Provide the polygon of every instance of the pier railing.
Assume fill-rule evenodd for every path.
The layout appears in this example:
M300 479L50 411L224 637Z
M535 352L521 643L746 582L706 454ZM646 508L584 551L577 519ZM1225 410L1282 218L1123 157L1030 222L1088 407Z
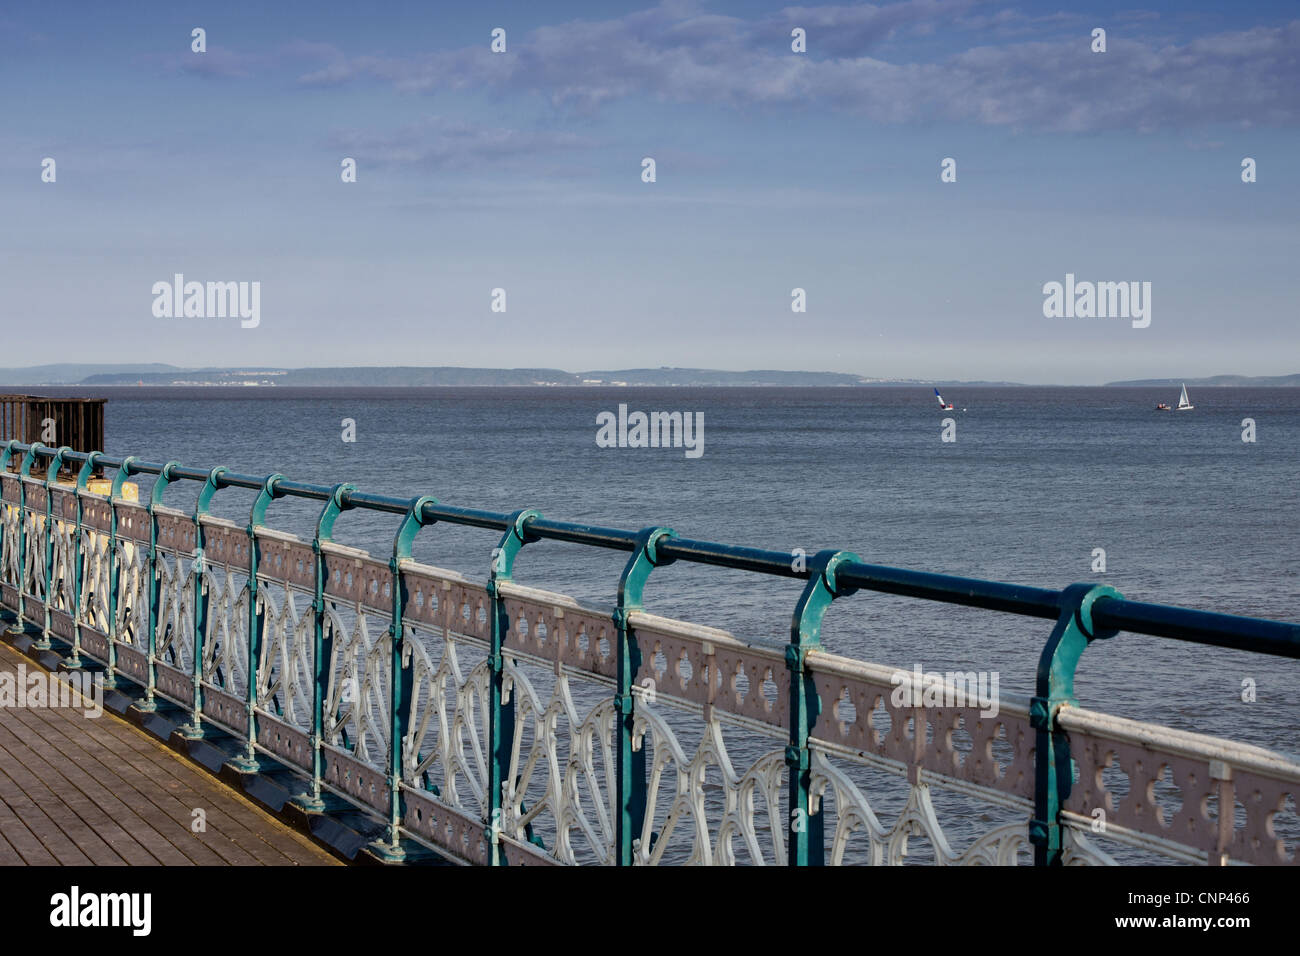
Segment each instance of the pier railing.
M1274 820L1300 801L1300 762L1262 748L1089 711L1074 698L1074 670L1088 643L1126 631L1292 658L1300 657L1300 626L1130 601L1106 586L1078 584L1059 591L871 565L848 552L825 551L798 562L785 553L683 539L666 527L629 531L555 521L530 510L505 514L367 493L357 488L142 461L13 441L0 446L0 601L11 623L72 665L102 667L108 684L133 685L145 711L166 701L185 710L185 735L234 734L244 743L231 765L250 773L278 764L299 775L298 803L308 811L340 797L386 826L372 852L391 860L420 844L475 864L898 863L921 856L938 863L1087 864L1159 860L1215 864L1297 862L1295 836ZM930 695L910 673L833 654L820 643L820 623L832 602L862 588L1044 619L1045 638L1034 697L1001 700L992 717L948 683ZM748 643L726 632L653 615L642 607L643 588L654 569L679 560L804 580L784 649ZM597 609L512 579L519 549L545 538L627 553L615 607ZM499 533L484 582L413 561L410 546L421 529L440 521ZM331 540L337 516L353 508L389 513L396 525L392 552L379 558ZM321 504L311 541L277 531L266 524L272 502L292 496ZM258 493L244 526L208 514L213 495L232 486ZM188 513L166 505L166 491L180 481L199 485L196 506ZM156 476L147 503L126 500L123 484L136 475ZM102 468L115 474L109 496L90 492L87 479ZM70 466L79 472L75 484L57 478Z

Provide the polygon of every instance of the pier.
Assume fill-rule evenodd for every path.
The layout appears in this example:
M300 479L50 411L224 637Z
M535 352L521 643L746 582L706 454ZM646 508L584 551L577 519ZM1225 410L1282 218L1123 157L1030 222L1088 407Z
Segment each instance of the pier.
M500 513L442 504L431 496L383 497L347 484L323 484L11 441L0 446L0 602L12 647L49 670L102 677L105 707L143 729L106 734L71 717L57 732L69 748L89 734L104 761L119 746L125 762L169 747L341 859L382 864L560 865L769 864L794 866L897 863L1078 865L1128 863L1295 864L1297 834L1277 821L1300 803L1300 761L1259 747L1090 710L1074 693L1074 669L1091 643L1133 633L1290 658L1300 657L1300 625L1134 601L1092 582L1051 589L885 567L840 550L806 556L683 538L669 528L613 529L554 520L529 509ZM819 638L824 614L859 591L875 591L1041 619L1044 633L1034 695L986 708L946 676L935 686L900 662L871 662L838 655ZM654 615L643 606L643 589L655 569L677 561L803 581L784 648L748 643L722 630ZM514 580L519 551L549 539L626 554L614 607L595 607ZM412 542L437 522L484 530L484 580L413 561ZM108 827L106 797L48 777L19 810L0 789L0 801L31 830L55 803ZM355 508L392 516L393 549L376 556L332 540L336 518ZM315 502L321 509L310 540L274 530L274 502L291 497ZM35 718L3 715L3 748L28 740L30 765L65 759L31 746ZM211 516L212 498L229 487L256 493L246 524ZM192 510L168 505L168 490L184 482L198 493ZM155 479L148 495L132 501L123 489L144 475Z
M88 719L80 708L0 706L0 865L160 865L171 866L325 865L337 862L331 855L197 768L120 719ZM8 646L0 646L0 677L26 683L36 667Z

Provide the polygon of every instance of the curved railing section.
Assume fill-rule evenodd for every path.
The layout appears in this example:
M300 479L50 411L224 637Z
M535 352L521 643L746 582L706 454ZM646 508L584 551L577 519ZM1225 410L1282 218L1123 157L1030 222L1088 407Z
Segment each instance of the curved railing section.
M1085 710L1074 700L1073 671L1087 644L1124 630L1293 658L1300 656L1298 625L1131 602L1109 588L1084 584L1057 591L869 565L848 552L821 552L800 564L783 553L681 539L666 527L628 531L553 521L531 511L502 514L364 493L351 485L326 486L10 442L0 446L0 602L14 626L77 663L102 666L107 683L137 685L146 711L161 699L184 708L190 737L215 728L245 741L235 765L250 772L272 759L301 775L300 805L311 811L332 793L386 823L376 854L398 860L413 842L477 864L893 864L918 859L942 864L1295 863L1297 837L1276 819L1300 801L1300 763L1263 749ZM832 654L820 645L820 621L832 602L862 588L1052 620L1032 698L1000 700L991 717L979 705L949 706L960 687L922 687L896 669ZM748 644L726 632L653 615L642 608L642 589L654 569L678 560L804 580L785 647ZM513 580L513 561L524 546L546 538L628 553L615 607L597 608ZM484 582L411 560L412 541L435 521L477 527L501 534ZM331 540L335 518L353 508L390 513L399 519L392 553L379 558ZM314 500L322 507L311 541L266 526L267 507L285 496ZM213 495L230 486L258 492L244 526L208 514ZM163 503L170 484L199 483L197 506L186 513ZM148 502L126 500L126 482L134 475L156 475ZM109 495L89 491L88 478L106 468L115 472ZM1113 766L1129 780L1122 794L1105 780ZM1170 807L1162 782L1183 795Z

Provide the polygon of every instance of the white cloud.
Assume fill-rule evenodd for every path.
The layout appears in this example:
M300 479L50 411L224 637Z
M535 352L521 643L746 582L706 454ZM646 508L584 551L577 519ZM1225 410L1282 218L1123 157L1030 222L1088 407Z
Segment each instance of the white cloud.
M614 19L547 26L511 40L510 53L496 56L483 45L402 58L345 55L333 49L319 51L324 65L299 77L306 84L342 84L366 78L381 80L406 93L466 90L535 94L558 106L589 112L630 97L741 106L824 105L890 124L939 120L1074 131L1192 127L1221 122L1293 126L1300 117L1300 21L1200 37L1181 44L1112 33L1106 54L1091 53L1089 32L1066 15L1029 19L1011 10L966 15L972 0L908 0L886 5L791 7L755 21L697 12L695 8L667 4ZM1012 42L985 42L927 62L904 61L895 40L935 32L947 41L1005 41L1008 36L1037 36ZM809 30L809 54L797 56L788 50L791 24Z

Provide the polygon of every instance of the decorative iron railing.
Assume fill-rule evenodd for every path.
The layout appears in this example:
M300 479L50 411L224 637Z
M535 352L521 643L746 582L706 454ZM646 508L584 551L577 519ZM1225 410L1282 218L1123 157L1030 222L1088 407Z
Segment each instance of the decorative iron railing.
M190 737L215 727L244 741L234 765L250 773L274 761L301 774L300 804L310 811L330 792L384 821L386 836L374 850L387 859L418 843L478 864L899 863L923 840L937 863L1087 864L1158 859L1216 864L1296 862L1295 833L1279 832L1274 817L1300 800L1300 763L1265 749L1088 711L1074 699L1074 669L1087 644L1122 630L1288 657L1300 657L1300 626L1130 601L1109 587L1080 584L1058 591L870 565L848 552L821 552L801 564L784 553L682 539L666 527L627 531L550 520L533 511L503 514L370 494L346 484L328 486L11 442L0 446L0 601L16 627L63 651L74 665L88 658L104 667L108 683L139 685L143 710L163 699L186 710ZM995 715L894 694L914 679L888 667L835 655L820 645L820 624L833 599L866 589L1053 620L1031 699L1001 699ZM784 649L746 643L726 632L653 615L642 608L642 591L653 569L678 560L805 580ZM519 549L543 538L629 553L614 608L599 609L512 580ZM411 544L421 528L438 521L501 532L486 583L411 560ZM389 513L400 519L391 554L384 560L331 540L335 519L350 508ZM314 537L308 541L266 527L268 505L287 496L321 502ZM230 486L258 492L245 527L208 514L213 495ZM192 513L165 506L166 489L183 480L201 485ZM156 475L147 504L125 500L123 485L133 475ZM102 467L115 471L111 495L89 492L88 478ZM1175 808L1155 790L1170 777L1183 798ZM1117 765L1131 784L1121 794L1105 778ZM56 478L68 466L80 467L75 486Z

